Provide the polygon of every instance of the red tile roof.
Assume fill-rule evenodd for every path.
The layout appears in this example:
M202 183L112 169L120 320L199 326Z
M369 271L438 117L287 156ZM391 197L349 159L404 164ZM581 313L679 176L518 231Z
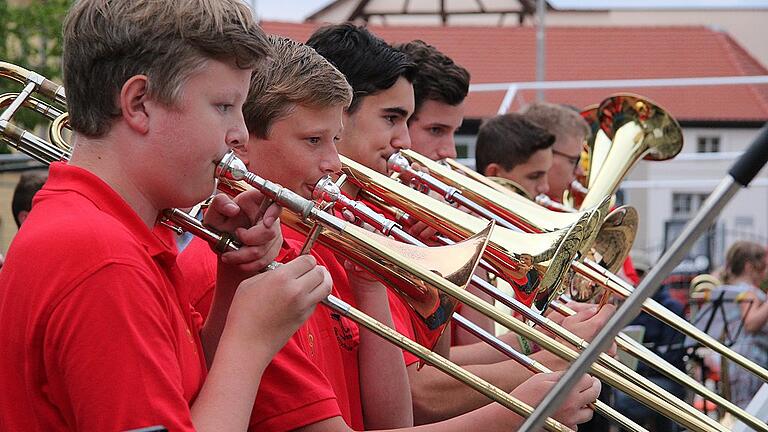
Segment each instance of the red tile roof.
M570 80L590 80L768 75L768 71L727 34L704 27L548 27L546 35L546 79L551 81ZM535 29L531 27L456 27L369 26L370 30L391 43L405 42L418 38L432 44L469 70L472 76L472 84L535 81ZM659 103L680 120L703 121L768 121L768 84L760 85L712 86L621 89L645 95ZM545 93L547 100L581 107L598 102L617 90L613 89L591 89L587 90L550 90ZM504 92L471 93L467 102L467 118L483 118L496 114ZM319 25L312 23L293 23L261 22L265 31L305 41ZM535 98L534 91L519 91L511 109L516 109Z

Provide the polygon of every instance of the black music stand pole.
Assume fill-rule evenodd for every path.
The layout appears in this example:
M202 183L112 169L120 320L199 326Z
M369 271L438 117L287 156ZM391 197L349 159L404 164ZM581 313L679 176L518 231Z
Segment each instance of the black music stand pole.
M598 334L545 397L523 425L519 432L528 432L539 429L547 418L559 407L571 389L597 358L599 354L609 348L617 334L641 312L643 302L656 292L665 278L682 260L688 251L699 237L712 223L720 212L739 189L748 185L768 160L768 124L760 130L756 139L729 170L729 175L724 178L704 202L702 208L686 226L683 231L670 248L661 258Z

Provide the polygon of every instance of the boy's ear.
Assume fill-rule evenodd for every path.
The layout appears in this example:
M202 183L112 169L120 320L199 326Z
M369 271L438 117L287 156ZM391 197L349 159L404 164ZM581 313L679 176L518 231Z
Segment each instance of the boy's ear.
M486 176L497 176L500 171L500 165L496 163L491 163L486 166L486 167L483 173L482 174Z
M128 79L124 84L121 89L118 102L122 118L127 122L129 126L137 132L143 134L148 132L149 126L149 116L147 92L148 86L148 78L144 75L137 75Z

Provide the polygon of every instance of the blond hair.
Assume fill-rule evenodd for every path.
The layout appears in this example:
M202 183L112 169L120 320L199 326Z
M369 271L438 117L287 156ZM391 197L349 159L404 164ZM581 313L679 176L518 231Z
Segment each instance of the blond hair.
M527 107L523 113L527 120L531 121L555 136L557 142L569 137L575 136L587 138L591 132L588 124L577 111L567 106L543 102L535 102Z
M273 124L290 113L293 108L299 105L314 108L322 108L342 105L345 110L352 100L352 91L343 74L312 48L308 46L283 37L269 35L268 41L272 49L272 56L267 67L253 75L248 98L243 108L245 122L250 133L262 139L266 139Z
M123 85L131 76L144 75L148 77L148 97L170 106L178 102L183 84L210 59L229 62L243 69L254 69L269 53L264 34L256 24L249 8L239 0L77 0L64 21L63 53L62 57L64 81L67 93L70 123L75 130L87 136L100 137L108 131L114 118L121 114L116 101Z

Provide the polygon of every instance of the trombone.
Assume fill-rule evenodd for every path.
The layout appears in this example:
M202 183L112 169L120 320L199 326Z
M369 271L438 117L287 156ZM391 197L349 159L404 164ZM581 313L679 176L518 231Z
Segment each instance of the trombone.
M341 233L348 233L372 258L364 253L360 255L366 258L366 268L375 268L381 270L395 270L395 277L409 278L417 283L417 288L424 288L434 284L446 286L448 290L462 290L458 286L418 264L408 255L399 255L392 247L379 245L380 237L341 221L317 209L312 201L306 200L286 189L253 175L247 176L244 164L229 154L218 166L217 174L231 181L242 175L249 180L251 186L256 185L266 194L306 218L310 216ZM408 351L516 413L526 417L534 411L531 407L515 399L505 392L445 359L358 311L336 298L330 297L324 303L380 336ZM28 86L30 90L20 97L5 95L0 96L7 107L0 115L0 136L17 149L31 155L46 164L57 161L66 161L69 157L69 145L63 141L53 144L18 127L9 120L23 104L43 114L50 112L38 110L46 105L39 101L25 102L36 86ZM185 227L195 234L215 243L221 250L237 247L229 238L216 235L179 210L169 209L164 212L165 218L174 222L177 227ZM473 256L474 262L464 266L463 273L471 274L485 245L488 232L492 230L493 224L488 224L485 234L476 237L472 242L476 246ZM15 77L28 71L14 65L0 62L0 70L12 70ZM545 426L548 431L566 431L571 430L549 418ZM417 248L420 252L425 248Z
M497 226L492 234L484 257L496 273L518 288L519 297L527 304L532 304L538 311L543 312L551 300L561 296L560 286L572 260L579 252L585 241L595 230L597 222L601 218L604 206L589 212L585 212L572 224L550 232L533 235L521 233ZM350 182L361 189L361 197L367 201L380 202L401 209L411 216L424 221L453 241L458 241L477 232L485 222L436 200L425 200L421 193L388 178L340 154L343 173L347 175ZM529 262L536 273L527 274Z
M766 424L681 371L677 369L636 341L620 333L616 341L619 348L633 355L668 376L721 406L757 430L768 430ZM595 248L599 250L610 265L619 266L629 250L637 225L637 213L632 207L620 207L612 212L605 220L597 237ZM541 317L534 314L524 305L477 277L473 277L472 283L494 298L532 321L544 326L579 348L585 349L587 344L564 329L552 329L552 322L542 322ZM449 178L450 172L444 175L442 171L449 171L439 164L409 150L407 155L413 155L416 162L428 168L442 178ZM472 190L479 196L483 196L500 206L504 202L491 194L490 190L482 188L483 184L477 185L466 182L456 186L462 190ZM656 306L665 319L677 321L678 316L671 313L664 313L665 309L660 304ZM552 307L562 314L573 314L574 312L562 305L553 303ZM628 284L616 276L612 276L626 288ZM577 269L581 268L582 264L574 261L572 265ZM587 264L599 267L595 262L584 260ZM452 176L462 181L461 176ZM589 280L599 280L591 276ZM612 283L610 278L605 284ZM687 321L681 321L691 327ZM601 272L609 273L601 268Z

